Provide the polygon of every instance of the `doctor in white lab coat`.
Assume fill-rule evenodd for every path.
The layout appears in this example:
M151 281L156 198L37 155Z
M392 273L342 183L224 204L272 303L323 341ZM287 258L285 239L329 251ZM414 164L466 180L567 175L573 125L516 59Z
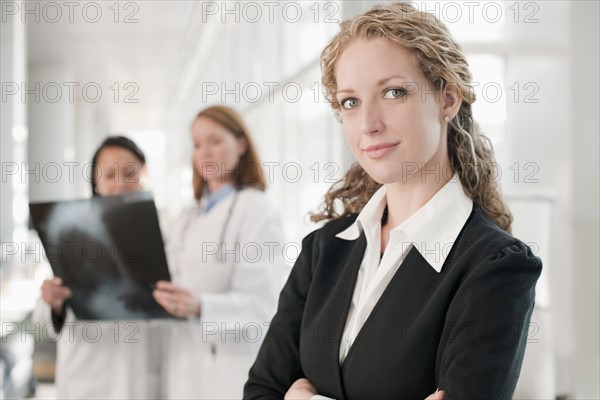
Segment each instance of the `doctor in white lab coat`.
M44 281L41 289L42 295L37 303L32 316L33 321L39 328L42 340L55 341L57 345L57 353L55 379L57 399L82 399L91 398L114 399L145 399L156 398L157 364L152 358L149 321L108 321L78 320L71 309L64 303L71 295L70 289L62 284L60 276ZM103 196L121 194L125 192L142 190L141 175L145 174L145 156L135 143L124 137L117 136L107 138L98 149L92 161L94 174L92 181L93 194Z
M228 107L214 106L200 112L192 125L194 148L194 186L196 202L182 214L166 233L166 249L173 282L159 281L154 293L155 299L168 311L182 320L169 323L163 367L162 396L166 398L223 399L240 399L248 373L267 330L267 325L275 311L284 269L282 252L285 245L279 219L264 193L265 181L259 161L246 128L239 115Z
M151 391L156 389L157 374L150 369L154 363L149 359L153 356L148 347L150 331L149 321L112 321L78 320L71 309L67 307L61 322L56 323L56 317L52 317L51 306L42 299L36 303L32 319L40 326L41 340L55 341L57 345L55 376L55 383L57 399L155 399L157 395ZM54 278L53 283L62 286L59 278Z

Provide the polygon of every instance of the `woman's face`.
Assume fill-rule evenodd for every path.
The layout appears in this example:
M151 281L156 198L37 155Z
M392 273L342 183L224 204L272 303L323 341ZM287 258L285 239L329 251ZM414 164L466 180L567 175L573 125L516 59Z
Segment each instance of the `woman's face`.
M236 138L233 134L224 127L211 119L207 117L201 116L194 121L192 128L192 135L194 146L194 154L193 159L195 168L202 176L207 183L210 190L214 190L225 183L233 181L234 175L235 167L246 150L245 140Z
M129 192L142 190L141 176L145 173L145 168L137 157L127 149L117 146L108 146L101 150L100 154L98 155L95 173L96 185L96 192L101 196L117 195Z
M378 183L387 184L435 178L435 171L443 172L448 162L444 116L454 117L456 112L446 109L442 97L426 79L413 60L409 51L385 39L355 40L342 53L337 63L335 72L338 85L337 101L340 105L344 131L356 159L366 172Z

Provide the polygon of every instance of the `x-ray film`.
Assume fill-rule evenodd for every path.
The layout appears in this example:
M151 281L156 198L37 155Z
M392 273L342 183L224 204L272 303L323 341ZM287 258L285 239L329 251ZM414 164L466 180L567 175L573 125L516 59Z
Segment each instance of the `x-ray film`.
M170 280L156 208L151 193L137 192L117 196L95 197L89 199L46 203L30 204L31 217L45 250L47 258L56 276L62 278L64 285L70 288L73 295L66 301L79 319L122 320L165 318L171 317L152 297L152 290L157 280Z

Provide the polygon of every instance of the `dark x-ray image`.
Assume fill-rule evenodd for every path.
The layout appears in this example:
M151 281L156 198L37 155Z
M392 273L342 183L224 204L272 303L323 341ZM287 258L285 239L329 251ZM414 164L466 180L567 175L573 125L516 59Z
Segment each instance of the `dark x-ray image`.
M89 199L30 204L30 211L33 223L43 244L47 257L56 276L60 277L73 294L67 302L79 319L109 319L113 320L134 319L167 318L171 316L152 298L152 291L157 280L170 280L156 208L151 194L137 192L117 196L95 197Z

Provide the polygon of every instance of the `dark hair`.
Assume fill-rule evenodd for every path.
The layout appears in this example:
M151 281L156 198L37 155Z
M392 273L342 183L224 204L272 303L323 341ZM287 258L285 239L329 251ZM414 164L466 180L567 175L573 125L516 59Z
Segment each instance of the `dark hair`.
M97 167L97 160L102 150L108 147L119 147L127 150L133 154L138 159L142 165L145 165L146 161L145 155L135 142L128 138L123 136L110 136L103 141L94 154L92 160L92 166L91 187L93 196L97 196L95 172Z

